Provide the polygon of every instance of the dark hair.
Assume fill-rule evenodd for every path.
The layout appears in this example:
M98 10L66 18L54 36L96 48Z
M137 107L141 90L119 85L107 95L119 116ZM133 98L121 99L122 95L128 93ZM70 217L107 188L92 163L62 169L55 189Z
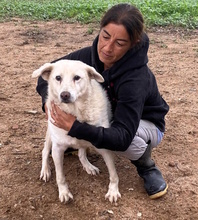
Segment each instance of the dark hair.
M142 15L138 8L132 5L126 3L123 3L115 5L106 12L102 19L100 23L100 29L104 27L110 23L120 24L124 26L130 37L132 43L136 43L141 40L142 36L144 32L144 20Z

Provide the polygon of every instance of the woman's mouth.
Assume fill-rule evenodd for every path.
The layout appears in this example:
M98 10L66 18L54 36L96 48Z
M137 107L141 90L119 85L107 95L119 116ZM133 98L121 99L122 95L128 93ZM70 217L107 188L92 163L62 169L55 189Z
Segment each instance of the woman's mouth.
M107 53L102 51L102 56L106 59L111 59L113 57L111 55Z

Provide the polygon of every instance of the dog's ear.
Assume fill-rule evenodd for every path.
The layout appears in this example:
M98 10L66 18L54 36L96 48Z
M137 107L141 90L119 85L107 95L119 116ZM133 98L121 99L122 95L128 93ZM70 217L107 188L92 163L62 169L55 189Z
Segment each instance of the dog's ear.
M33 72L32 77L35 78L41 76L43 76L41 77L45 80L48 80L49 78L49 76L53 68L53 64L49 63L47 63L45 64L38 69Z
M96 69L90 66L87 67L87 71L88 73L90 78L97 80L96 81L101 83L104 82L104 78L100 75L102 74L100 74L95 70Z

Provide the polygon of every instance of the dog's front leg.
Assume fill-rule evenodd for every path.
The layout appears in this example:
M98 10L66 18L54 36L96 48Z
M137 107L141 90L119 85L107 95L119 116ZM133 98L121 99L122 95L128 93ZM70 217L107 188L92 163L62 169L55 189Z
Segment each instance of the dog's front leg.
M40 179L43 179L45 182L49 180L51 176L51 169L49 163L49 156L52 145L51 138L49 134L49 130L47 130L45 144L44 142L44 147L42 151L42 168L40 174Z
M73 199L73 196L69 190L66 181L63 169L63 165L64 155L65 148L64 148L59 145L54 145L53 143L52 148L52 157L55 165L56 175L56 179L58 187L59 195L59 197L60 201L65 203L69 201L69 199Z
M107 199L108 198L111 203L117 201L117 199L121 197L121 195L119 191L119 187L118 186L119 180L116 169L115 167L113 154L109 151L104 149L100 150L98 148L98 152L102 155L105 162L107 166L109 173L110 179L109 188L107 194L105 195L105 199Z

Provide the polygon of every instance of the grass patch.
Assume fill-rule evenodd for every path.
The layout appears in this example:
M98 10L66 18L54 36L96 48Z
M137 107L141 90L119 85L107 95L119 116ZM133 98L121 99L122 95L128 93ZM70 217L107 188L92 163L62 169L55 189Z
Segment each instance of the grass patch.
M5 21L6 19L10 19L14 17L19 17L24 19L41 20L65 20L69 22L75 22L88 23L99 22L103 14L107 9L116 4L124 1L109 0L64 0L55 0L57 1L49 0L0 0L0 20ZM169 26L167 25L181 26L187 28L198 28L198 0L132 0L130 1L125 1L126 2L136 5L140 9L144 16L147 26Z

